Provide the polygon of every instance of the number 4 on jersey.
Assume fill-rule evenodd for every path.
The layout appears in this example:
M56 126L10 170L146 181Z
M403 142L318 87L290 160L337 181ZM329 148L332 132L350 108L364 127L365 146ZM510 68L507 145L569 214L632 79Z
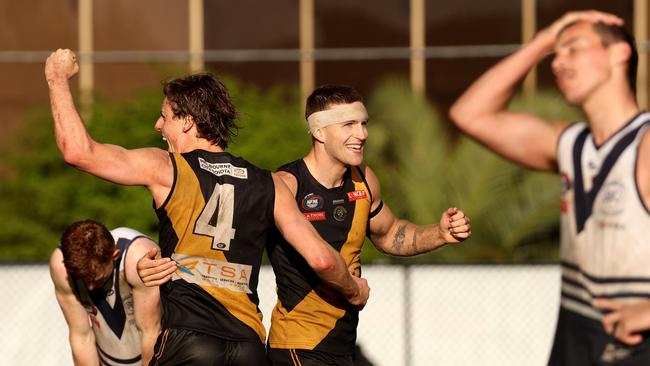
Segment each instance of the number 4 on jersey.
M231 240L235 238L235 228L233 228L234 198L234 185L230 184L216 184L212 193L196 222L194 233L209 236L213 238L212 245L212 249L227 251L229 250Z

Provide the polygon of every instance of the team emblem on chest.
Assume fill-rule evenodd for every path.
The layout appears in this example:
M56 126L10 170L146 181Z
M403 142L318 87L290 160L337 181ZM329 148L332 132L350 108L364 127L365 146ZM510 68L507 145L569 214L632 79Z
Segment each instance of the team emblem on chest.
M345 207L343 206L336 206L333 211L333 216L335 220L339 221L343 221L347 217L347 213L348 213Z
M599 212L600 212L606 215L617 215L621 213L624 207L625 189L624 185L619 182L615 181L608 183L602 188L598 198L599 208Z

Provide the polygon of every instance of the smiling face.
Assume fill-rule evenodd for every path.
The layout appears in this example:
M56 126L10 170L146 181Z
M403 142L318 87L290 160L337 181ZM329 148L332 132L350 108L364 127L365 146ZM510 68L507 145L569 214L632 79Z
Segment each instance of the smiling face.
M612 66L610 62L610 49L604 45L601 39L594 30L592 24L585 22L578 22L567 27L558 37L555 47L555 57L552 63L552 69L556 77L557 86L569 103L580 106L587 100L592 93L609 80L612 73Z
M318 133L323 144L325 150L329 156L347 166L359 166L363 161L363 147L368 136L367 123L367 119L361 120L351 120L329 125L320 129ZM329 109L335 109L347 106L349 104L338 104L330 107Z

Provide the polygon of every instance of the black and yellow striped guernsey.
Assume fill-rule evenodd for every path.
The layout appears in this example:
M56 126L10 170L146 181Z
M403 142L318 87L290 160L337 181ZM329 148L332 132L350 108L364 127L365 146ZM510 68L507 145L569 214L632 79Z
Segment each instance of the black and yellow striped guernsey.
M170 153L174 168L174 183L166 202L156 210L160 223L160 245L163 257L171 257L180 265L171 280L161 287L161 299L163 306L162 324L164 328L177 328L193 330L230 340L258 340L264 343L265 333L258 304L257 286L262 253L268 232L275 227L273 214L275 193L271 172L259 168L242 159L225 152L218 153L196 150L188 153Z
M353 354L356 340L356 330L358 322L358 311L349 306L345 299L331 291L323 292L319 286L320 280L302 257L287 243L276 235L269 243L268 252L276 275L278 302L272 313L272 322L269 338L269 347L280 349L301 349L321 351L339 355ZM355 167L347 169L342 186L328 189L321 185L310 173L303 160L297 160L278 169L291 173L298 181L296 198L300 209L326 241L340 252L347 265L355 268L355 275L360 276L360 253L366 234L372 200L370 191L359 169Z

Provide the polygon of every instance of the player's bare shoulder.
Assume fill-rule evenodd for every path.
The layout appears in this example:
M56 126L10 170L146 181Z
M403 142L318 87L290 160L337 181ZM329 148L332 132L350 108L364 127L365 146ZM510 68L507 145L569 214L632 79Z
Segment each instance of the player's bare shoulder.
M294 195L297 191L298 184L297 179L294 175L288 172L284 171L278 171L273 173L274 177L279 178L290 190Z
M374 172L370 167L365 164L362 164L358 166L365 179L372 194L373 199L373 203L378 202L381 198L381 186L378 178Z
M650 207L650 127L646 127L641 133L643 133L639 143L636 173L637 184L639 188L639 192L646 207Z
M67 271L63 262L63 253L59 248L55 248L52 253L50 257L49 264L49 269L51 278L57 292L70 292L72 291L69 283L68 282Z
M132 286L141 284L141 281L137 273L137 264L139 260L147 254L153 248L160 250L158 246L150 237L142 236L135 239L131 244L126 254L125 263L125 270L128 283L132 285Z

